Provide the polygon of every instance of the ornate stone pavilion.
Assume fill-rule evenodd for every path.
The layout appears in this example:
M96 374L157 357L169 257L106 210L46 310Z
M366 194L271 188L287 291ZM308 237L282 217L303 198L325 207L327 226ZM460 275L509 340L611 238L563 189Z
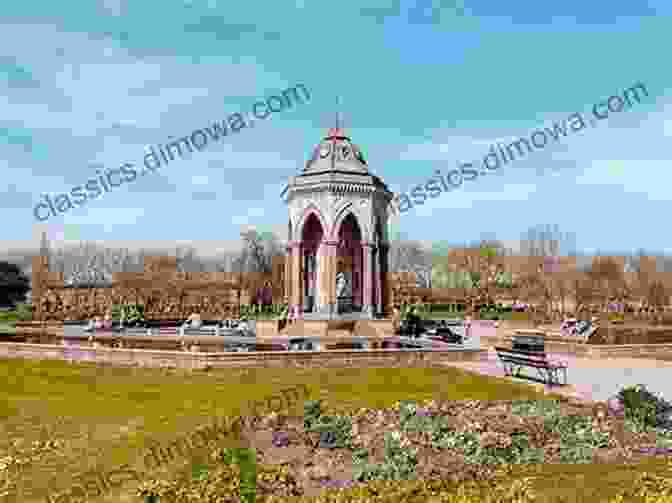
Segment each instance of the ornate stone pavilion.
M291 177L285 190L289 211L289 235L285 275L292 318L325 319L349 317L371 318L385 315L388 265L388 210L393 194L379 177L371 173L361 150L354 144L338 123L316 147L300 175Z

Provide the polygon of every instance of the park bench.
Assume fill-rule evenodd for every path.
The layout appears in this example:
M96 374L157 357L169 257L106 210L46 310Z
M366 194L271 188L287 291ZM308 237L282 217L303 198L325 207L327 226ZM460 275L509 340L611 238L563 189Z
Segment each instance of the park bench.
M498 356L504 366L505 374L509 376L520 377L520 370L525 367L535 368L545 383L550 384L567 384L567 364L564 362L549 360L546 353L537 351L527 351L519 349L510 349L499 347L495 347ZM561 370L564 376L564 383L561 383L559 377Z
M146 323L147 326L153 329L157 329L158 330L172 328L170 329L175 329L179 328L183 323L184 325L185 320L148 320Z
M545 352L545 332L538 330L520 329L515 331L512 340L512 349L515 350L527 351L543 353Z
M436 337L440 338L443 341L448 343L461 344L463 343L463 336L453 329L446 326L442 326L436 329Z

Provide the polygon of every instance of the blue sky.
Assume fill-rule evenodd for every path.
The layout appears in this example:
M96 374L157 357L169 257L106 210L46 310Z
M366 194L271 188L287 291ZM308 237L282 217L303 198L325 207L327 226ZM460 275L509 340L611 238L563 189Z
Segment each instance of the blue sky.
M37 243L44 229L55 239L103 241L109 245L190 242L206 254L238 242L242 226L285 232L288 213L280 195L288 177L297 174L334 119L336 96L340 95L346 128L368 158L370 168L396 192L409 191L436 172L453 169L458 162L482 158L494 142L507 143L577 112L588 114L593 105L641 81L650 94L642 103L503 168L401 215L397 229L408 239L462 243L492 236L510 243L535 224L558 224L563 231L575 233L578 249L628 251L639 248L664 251L671 246L662 225L670 211L672 111L672 71L668 63L672 5L666 1L601 3L572 0L557 3L489 0L417 1L266 2L93 0L43 3L27 0L5 4L0 19L0 144L0 208L3 232L0 249ZM41 225L32 214L42 193L62 193L94 176L95 170L141 160L147 145L162 144L250 107L256 100L300 83L310 89L312 102L283 112L193 156L170 163L160 171L117 188Z

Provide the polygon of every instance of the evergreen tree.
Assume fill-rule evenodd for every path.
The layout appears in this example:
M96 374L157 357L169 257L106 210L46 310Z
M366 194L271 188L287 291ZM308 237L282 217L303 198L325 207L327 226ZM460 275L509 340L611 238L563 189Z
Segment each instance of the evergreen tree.
M0 305L6 305L13 304L24 301L26 294L30 289L30 281L27 276L23 273L18 265L4 261L0 261Z

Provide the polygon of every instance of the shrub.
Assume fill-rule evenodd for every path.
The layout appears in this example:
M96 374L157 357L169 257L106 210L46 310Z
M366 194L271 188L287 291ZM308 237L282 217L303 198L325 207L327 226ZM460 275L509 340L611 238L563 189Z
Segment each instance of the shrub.
M218 448L211 452L211 457L213 461L227 465L231 465L236 462L235 451L230 448Z
M517 400L512 402L512 414L520 416L529 416L556 417L560 412L560 403L556 400Z
M520 416L538 416L544 418L544 429L549 432L558 432L561 438L561 461L568 463L590 463L592 459L594 449L608 446L609 433L594 430L592 426L592 419L588 417L575 415L565 416L560 416L560 406L557 400L525 400L512 403L512 412Z
M26 299L26 294L30 291L30 280L17 264L13 264L5 261L0 261L0 305L13 305Z
M417 410L417 406L415 402L409 401L404 400L404 401L399 402L399 415L400 421L402 425L406 422L411 418L414 417Z
M355 466L354 480L359 481L382 480L409 480L415 478L416 474L417 458L417 450L413 449L409 449L407 445L402 445L401 436L399 432L386 432L384 441L385 445L385 461L380 465L376 465L368 463L368 452L364 449L360 449L353 454L353 462Z
M436 442L449 430L448 419L442 416L431 416L429 409L419 408L412 402L400 402L399 409L401 428L404 432L412 431L430 433L433 441Z
M17 312L14 310L15 311L10 311L0 312L0 322L15 322L18 318Z
M672 429L672 405L661 397L657 396L651 392L643 385L632 386L624 387L616 396L623 405L626 418L641 428L651 427L653 428Z
M325 416L319 416L319 419L311 424L307 431L320 433L320 448L344 448L352 446L352 426L351 419L346 416Z
M33 318L33 306L30 304L24 303L20 303L16 305L16 318L20 321L31 321Z
M272 313L275 315L282 317L286 316L288 313L288 304L273 304L272 309Z
M198 463L196 463L191 466L191 476L193 480L199 481L207 479L208 473L208 466Z
M479 439L478 434L471 432L463 432L447 431L432 443L434 447L440 449L460 449L467 455L473 455L479 447Z
M475 464L484 465L521 464L538 464L543 462L544 458L544 452L543 448L531 448L529 445L529 439L527 434L523 432L515 432L510 435L510 444L507 446L487 446L479 444L479 447L464 458L468 461Z
M119 321L123 314L125 318L125 322L131 324L140 321L144 319L144 305L138 304L114 304L111 308L111 316L114 321Z
M280 303L271 305L255 304L241 305L239 313L241 318L258 319L270 318L274 319L277 318L284 319L288 315L289 309L288 304Z
M317 421L321 414L321 400L308 400L304 402L304 429L309 430L313 424Z
M590 463L593 458L593 452L595 449L608 446L609 436L609 432L603 432L593 429L593 422L591 417L576 415L562 416L549 410L547 415L544 418L544 428L549 432L558 432L561 438L560 447L560 454L561 462L570 463Z
M447 431L433 443L434 447L441 449L456 449L462 451L465 461L470 464L485 465L532 464L542 463L544 458L544 450L540 448L530 448L527 434L523 432L513 432L509 438L488 432L481 434L468 431L461 432Z

